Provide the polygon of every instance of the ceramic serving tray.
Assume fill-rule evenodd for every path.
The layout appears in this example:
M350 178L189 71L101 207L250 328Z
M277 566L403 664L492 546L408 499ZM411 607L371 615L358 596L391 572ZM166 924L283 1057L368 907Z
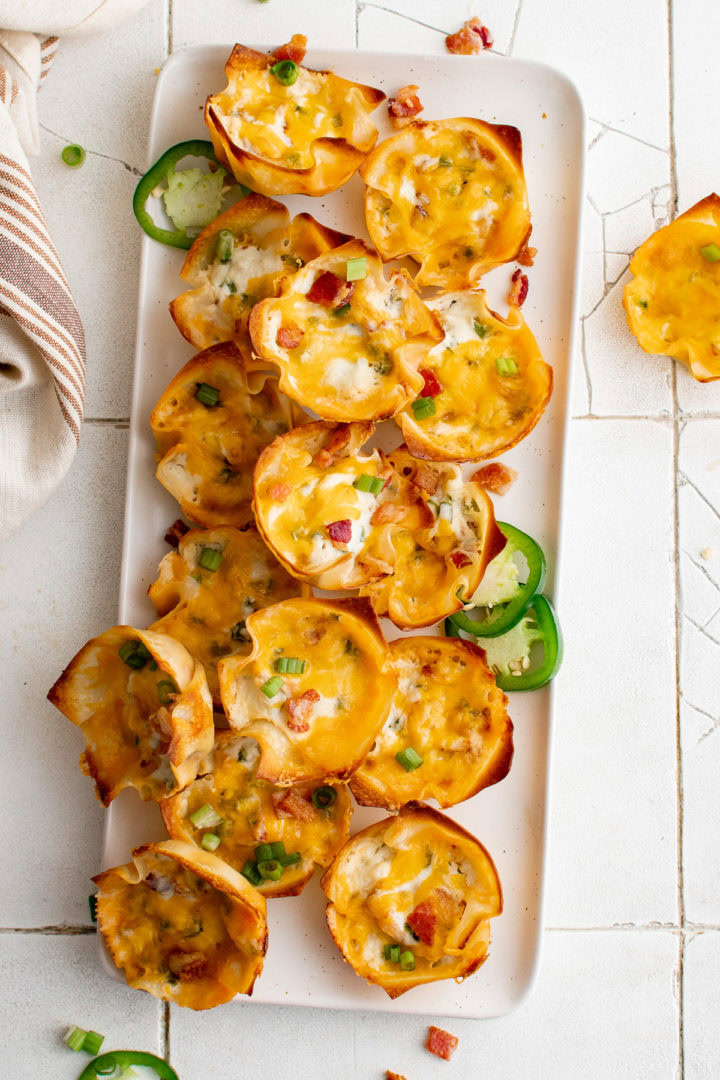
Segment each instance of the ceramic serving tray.
M407 83L419 84L425 119L467 116L520 128L533 223L532 243L539 250L523 312L555 374L554 394L544 417L528 438L502 458L519 472L519 478L505 498L495 498L497 518L516 524L537 538L548 556L547 591L562 611L557 574L570 371L578 294L578 253L583 181L584 117L577 91L567 78L547 66L488 54L477 57L426 57L310 49L305 63L393 92ZM550 744L553 692L547 689L510 695L509 711L515 727L515 758L509 777L448 812L485 843L496 863L504 890L504 913L492 922L492 942L487 962L463 984L447 981L419 987L392 1002L380 988L366 984L344 963L327 930L318 875L300 897L271 900L268 905L270 942L265 967L254 991L253 1002L481 1018L506 1014L529 992L536 971L541 937ZM155 448L148 421L152 407L168 382L193 353L168 314L168 302L184 288L178 275L184 253L143 238L119 617L120 622L143 627L155 616L146 594L167 547L162 537L180 509L155 479ZM174 53L158 77L149 143L148 163L181 140L206 136L201 110L207 95L225 86L223 67L231 48L232 42ZM106 867L127 861L134 845L165 836L157 806L141 803L134 791L126 789L107 811L103 860ZM290 213L309 211L324 224L367 239L362 210L363 185L357 175L339 191L321 198L287 197ZM512 265L496 269L483 280L493 307L504 314ZM383 812L356 808L352 832L383 816ZM392 132L382 105L374 116L382 139ZM383 426L383 444L400 442L399 431L391 422ZM399 633L384 620L388 638ZM106 956L108 970L120 975Z

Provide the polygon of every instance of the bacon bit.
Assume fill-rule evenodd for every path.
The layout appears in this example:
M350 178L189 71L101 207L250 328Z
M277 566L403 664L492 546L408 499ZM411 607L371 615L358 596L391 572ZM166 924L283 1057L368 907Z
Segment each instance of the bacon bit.
M434 670L433 666L429 664L424 664L421 669L421 674L427 676L432 675Z
M370 520L372 525L382 525L401 521L405 516L405 509L401 506L389 502L385 502L377 507L373 513Z
M325 635L326 631L326 627L312 627L303 631L303 638L310 644L317 644Z
M292 491L292 487L288 484L284 482L278 482L271 486L268 491L268 497L275 502L284 502Z
M450 559L457 569L461 569L472 564L472 560L463 551L457 550L450 553Z
M424 945L432 946L437 922L437 914L431 901L423 901L413 910L407 918L407 924L415 935Z
M416 85L408 85L399 90L396 97L390 99L388 105L388 114L392 125L396 128L402 128L412 121L424 108L420 101L417 93L420 88Z
M293 325L291 326L282 326L277 330L276 341L277 345L285 349L292 349L297 347L304 335L304 331L299 327Z
M472 55L492 47L494 41L488 28L483 25L477 16L464 23L460 30L446 38L446 48L451 54Z
M449 1061L458 1044L458 1038L444 1030L431 1025L428 1029L428 1035L426 1043L426 1048L432 1053L439 1057Z
M512 274L512 284L507 299L509 305L519 307L523 305L527 297L529 288L528 276L518 269Z
M327 529L329 537L334 544L347 544L352 539L352 523L349 518L327 524Z
M174 549L178 548L180 540L184 537L186 533L190 531L189 526L181 519L176 519L170 527L164 537L165 542Z
M442 887L438 887L433 892L433 901L435 909L441 922L448 926L453 925L464 910L465 905L465 901L458 901L456 897Z
M518 477L518 471L499 463L492 463L478 469L472 476L471 480L483 488L495 494L502 495L506 494Z
M287 724L292 731L302 732L309 730L308 718L315 703L320 700L320 694L314 689L309 689L300 696L296 698L290 698L287 702L287 708L290 715Z
M406 1080L405 1077L395 1073L390 1070L386 1070L385 1076L385 1080Z
M272 55L279 60L291 60L297 63L301 63L305 57L307 49L307 37L302 34L293 34L289 42L277 48Z
M308 822L315 819L315 812L311 803L292 787L285 791L271 793L275 816L279 818L295 818L299 820Z
M429 494L434 494L438 487L440 478L436 470L430 465L422 463L418 467L411 481L419 488Z
M349 425L342 425L331 434L325 446L314 455L313 459L313 463L321 468L328 468L334 463L336 455L349 444L351 435Z
M182 981L187 981L203 977L207 963L207 958L201 951L186 952L179 948L175 948L168 953L167 964L170 971Z
M330 271L323 271L314 281L306 296L308 301L328 307L334 307L341 306L348 302L354 289L354 282L345 281Z
M424 368L420 368L419 373L425 380L423 388L419 396L424 397L436 397L441 393L442 387L435 374L431 369Z
M528 267L533 266L535 257L537 254L537 248L529 246L529 237L528 235L523 246L516 256L516 260L520 265Z

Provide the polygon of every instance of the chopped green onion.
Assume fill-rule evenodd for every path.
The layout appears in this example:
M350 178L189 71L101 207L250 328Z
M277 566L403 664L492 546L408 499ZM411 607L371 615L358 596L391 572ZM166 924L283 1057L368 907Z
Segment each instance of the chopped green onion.
M277 881L281 878L284 868L277 860L271 859L269 860L259 861L257 865L258 872L263 879L268 880Z
M258 871L256 863L251 860L247 860L240 873L254 886L256 886L261 882L261 877Z
M408 772L413 771L418 768L423 764L423 759L414 748L409 747L397 752L395 756L399 764Z
M516 361L511 357L498 357L495 361L496 369L499 375L507 377L516 376L518 373L518 367Z
M189 819L196 828L203 829L214 827L221 823L223 819L211 805L206 803L192 814Z
M283 85L287 86L292 85L297 81L299 70L298 66L293 60L284 60L270 67L270 73Z
M289 853L285 853L278 858L278 860L284 868L285 867L300 862L302 857L300 852L291 852Z
M401 951L401 947L398 945L392 945L390 952L390 960L394 963L398 963L400 959Z
M88 1033L86 1031L73 1025L66 1033L63 1040L70 1049L78 1052L82 1050L84 1046L85 1039Z
M271 852L270 856L264 856L270 858L279 860L286 854L284 842L282 840L269 844ZM259 855L257 859L260 859Z
M202 547L198 561L198 565L205 569L213 572L217 571L222 561L222 552L215 548L207 547Z
M160 680L157 685L158 701L163 705L167 705L172 701L173 697L178 691L176 685L172 680Z
M262 861L272 860L275 856L274 856L271 844L262 843L256 846L254 850L255 857L258 863Z
M337 127L341 127L343 123L343 118L341 113L335 113L332 118L332 122L333 126Z
M219 846L221 842L221 838L217 834L208 832L203 835L201 842L201 847L207 851L214 852Z
M301 674L305 671L306 665L306 661L298 658L290 657L279 657L275 664L276 670L282 674Z
M215 250L216 257L223 263L228 262L232 257L234 245L234 234L229 230L223 229L218 232L216 239Z
M342 317L346 314L351 310L351 303L346 303L338 307L333 310L333 314L338 317Z
M410 950L405 950L400 953L399 960L400 966L403 971L411 971L415 969L415 958L413 952Z
M379 494L383 489L385 482L383 478L366 474L362 474L353 482L353 486L358 490L363 491L367 491L375 495Z
M87 1053L94 1057L98 1054L104 1041L104 1036L92 1030L86 1033L82 1048Z
M93 923L97 923L97 895L92 894L88 896L88 902L90 914L91 919Z
M486 337L489 331L487 324L483 323L474 318L473 323L474 330L478 337L482 339Z
M327 785L323 785L314 790L312 794L312 803L319 809L325 809L332 805L337 800L337 791L332 787Z
M141 670L152 657L151 653L142 642L133 640L128 640L118 649L118 654L125 664L135 670Z
M434 398L430 397L421 397L412 402L412 407L415 419L420 420L425 419L436 414L436 406Z
M220 393L219 389L203 382L197 385L196 396L198 401L207 407L211 408L218 404Z
M346 281L355 281L364 279L367 275L367 259L365 255L361 257L351 258L346 261Z
M72 168L76 168L82 166L86 158L86 151L80 144L69 144L62 149L61 154L61 158L66 165Z
M390 952L393 947L391 943L386 943L383 950L385 959L390 961Z
M269 699L275 696L283 684L283 680L278 676L273 676L260 687L261 692Z
M713 242L700 249L700 252L706 260L712 263L720 261L720 247L715 243Z

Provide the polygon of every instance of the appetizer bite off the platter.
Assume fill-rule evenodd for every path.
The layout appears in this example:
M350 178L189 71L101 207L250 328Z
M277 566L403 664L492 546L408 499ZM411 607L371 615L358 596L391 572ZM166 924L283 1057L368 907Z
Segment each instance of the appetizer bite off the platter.
M300 893L313 874L316 866L327 867L347 839L352 811L349 794L344 784L327 785L312 781L280 789L255 776L260 754L259 747L255 740L224 731L217 733L214 749L208 761L211 770L160 806L169 836L213 852L240 872L266 897L294 896Z
M369 602L354 598L342 600L302 598L287 600L249 615L246 624L254 645L250 657L237 656L221 659L218 666L222 702L231 728L258 741L261 753L256 776L283 786L307 780L344 780L360 765L381 726L396 684L385 639Z
M488 308L485 290L445 293L426 304L437 315L445 335L444 339L426 355L419 373L426 379L420 396L395 417L410 452L417 458L453 461L477 461L504 453L528 435L540 419L551 396L553 379L552 369L543 359L536 341L518 308L511 306L506 319Z
M200 763L213 746L212 703L203 666L182 645L164 634L118 625L96 637L83 646L48 693L48 698L83 734L87 746L79 761L82 770L93 778L98 798L107 807L124 787L134 787L144 800L162 800L191 782L197 774Z
M490 938L489 920L502 912L502 891L493 861L479 841L455 822L425 805L410 803L394 817L377 822L349 839L321 881L329 902L326 915L330 931L343 956L359 976L382 987L392 999L417 985L445 979L461 980L473 973L486 960Z
M486 663L483 651L470 643L447 638L411 636L390 641L390 651L398 685L382 729L359 769L349 781L352 793L361 805L380 806L393 812L410 802L434 798L442 809L456 804L504 778L509 771L513 753L513 727L506 711L507 700Z
M648 238L635 252L628 268L635 277L624 288L623 301L630 329L645 352L677 358L684 362L696 381L707 382L720 378L720 331L717 318L718 303L720 299L720 197L712 193Z
M266 900L239 873L216 856L184 842L173 840L147 844L134 850L132 863L107 870L93 879L98 886L97 907L98 925L115 964L123 970L129 986L145 990L160 999L201 1011L226 1002L239 993L251 995L255 979L261 972L267 945Z
M233 343L227 342L207 349L193 357L170 382L152 412L150 422L156 440L159 459L156 475L160 482L178 502L188 518L204 526L231 525L242 527L251 522L252 470L259 454L275 437L291 428L296 418L293 404L279 392L277 380L263 373L249 372L240 352Z
M420 285L434 285L447 290L473 287L482 275L494 267L514 259L527 243L531 230L528 198L522 163L521 133L515 128L467 118L415 122L379 145L359 170L366 186L365 213L371 239L384 261L409 255L421 265L415 281Z
M218 709L221 705L216 666L219 658L250 651L250 635L246 627L246 619L253 611L300 594L301 588L275 559L252 526L241 532L232 526L222 526L209 530L190 530L180 539L177 550L168 552L159 564L157 579L149 587L148 593L160 617L150 629L170 636L184 645L204 666L213 703Z
M281 60L236 44L226 65L227 88L207 99L204 116L219 161L230 169L238 181L266 195L298 193L317 196L336 190L353 175L375 144L378 132L369 115L386 97L380 90L336 76L333 72L311 70L290 59Z
M257 303L250 316L250 332L256 354L279 369L280 389L325 420L380 420L398 412L419 394L424 382L417 370L429 350L442 336L437 321L420 299L405 272L394 270L386 280L379 256L361 240L353 240L318 257L280 283L280 296Z
M324 252L351 239L348 235L324 227L307 213L298 214L291 222L287 207L273 200L251 192L208 225L192 244L179 275L192 287L170 302L170 313L184 337L199 350L231 339L240 350L247 364L253 358L248 329L250 310L259 300L275 295L278 280Z

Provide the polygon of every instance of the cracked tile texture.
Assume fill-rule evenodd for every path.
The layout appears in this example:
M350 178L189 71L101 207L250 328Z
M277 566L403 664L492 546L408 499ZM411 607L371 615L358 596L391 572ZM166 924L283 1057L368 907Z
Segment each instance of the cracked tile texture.
M450 1071L459 1080L486 1074L509 1080L716 1078L720 1073L716 1021L720 999L720 652L720 384L701 386L666 360L641 353L627 330L620 300L636 244L711 190L720 155L708 133L718 127L713 47L698 51L698 37L713 43L720 32L720 8L711 0L614 0L580 5L569 0L488 0L475 8L465 0L212 0L154 0L119 28L99 37L63 42L40 99L42 154L32 163L37 187L85 322L88 341L88 418L78 459L60 493L0 551L0 625L3 635L5 826L0 851L0 949L3 1075L29 1080L41 1071L70 1080L84 1063L57 1041L65 1024L76 1023L107 1033L109 1045L131 1044L157 1052L166 1046L182 1080L238 1077L250 1061L258 1077L381 1079L387 1067L415 1080L445 1076L449 1067L423 1050L424 1023L416 1018L243 1006L199 1015L173 1010L168 1031L157 1003L108 979L98 965L86 904L87 879L97 866L102 822L99 806L74 772L80 739L43 700L47 687L80 643L115 620L127 429L135 329L139 242L129 198L146 161L146 138L156 71L170 50L207 42L275 43L300 30L317 45L440 54L446 34L477 12L494 33L496 51L558 66L578 82L589 116L581 317L572 401L563 594L567 652L556 717L544 959L533 996L518 1012L499 1020L450 1024L461 1041ZM69 173L57 156L66 141L80 141L89 151L85 168Z

